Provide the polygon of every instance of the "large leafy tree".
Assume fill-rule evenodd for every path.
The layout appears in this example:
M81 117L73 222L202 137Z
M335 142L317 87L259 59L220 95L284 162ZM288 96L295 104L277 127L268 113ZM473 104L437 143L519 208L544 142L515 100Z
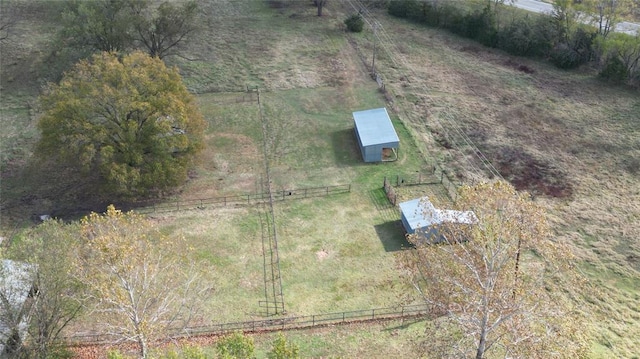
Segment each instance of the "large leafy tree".
M56 85L51 85L41 99L43 114L38 124L42 136L38 146L39 153L48 156L54 155L60 160L80 166L85 174L97 177L107 194L132 198L144 196L180 185L187 177L187 172L201 145L205 123L196 105L194 98L186 89L176 68L167 68L161 60L138 51L120 58L118 54L103 52L79 63Z
M187 245L182 239L169 238L161 234L149 220L132 212L124 213L110 206L104 214L93 213L82 220L80 230L82 245L78 248L73 273L74 278L84 284L87 307L102 332L111 336L115 342L128 342L136 344L141 358L146 358L149 353L149 344L157 339L169 337L172 330L183 329L195 315L205 289L197 283L199 277L189 259Z
M421 232L410 238L416 249L404 252L401 258L409 276L425 301L432 306L436 318L430 324L429 338L425 343L429 352L436 357L474 357L478 359L500 357L546 358L551 357L576 358L584 346L576 330L579 322L575 319L559 286L570 278L571 253L550 238L543 210L525 194L519 193L505 181L461 188L458 204L461 209L474 211L479 221L473 225L441 225L437 231L445 243L434 245L420 238Z

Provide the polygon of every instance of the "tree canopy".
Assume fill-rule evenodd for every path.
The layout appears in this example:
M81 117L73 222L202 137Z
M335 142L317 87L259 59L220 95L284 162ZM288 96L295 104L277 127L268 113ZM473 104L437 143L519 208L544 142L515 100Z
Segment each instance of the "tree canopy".
M93 0L91 1L69 1L63 13L64 26L61 34L64 40L65 46L69 46L96 51L118 52L136 48L145 50L153 57L163 57L168 55L192 33L197 29L197 23L198 7L196 1L185 1L179 6L166 1L156 5L150 0Z
M136 344L141 358L147 358L150 343L156 339L169 337L172 330L183 329L194 316L205 289L198 282L199 277L188 254L187 246L181 238L168 238L155 229L152 222L132 212L124 213L110 205L104 214L93 213L81 220L80 227L81 244L76 252L73 275L86 289L84 298L89 310L103 332L116 337L115 342L128 341Z
M103 52L79 63L56 85L50 85L45 94L40 98L43 112L38 124L42 136L37 150L43 156L54 156L61 161L79 166L83 173L98 180L105 194L135 198L170 189L183 183L196 154L201 148L205 123L196 105L194 97L187 91L176 68L167 68L161 60L140 52L120 57L116 54Z
M417 250L406 251L402 256L402 261L415 286L426 302L432 306L436 319L430 322L433 335L428 341L429 352L439 357L473 357L478 358L507 357L545 358L550 356L573 358L585 347L576 334L578 322L572 315L569 307L565 306L560 287L548 286L550 281L566 282L570 278L571 254L565 247L551 239L543 210L533 202L527 194L519 193L508 183L496 182L461 188L457 204L461 210L472 210L478 218L477 224L461 226L453 224L441 225L437 232L445 242L437 245L428 245L430 241L418 240L419 236L428 234L418 233L409 238Z

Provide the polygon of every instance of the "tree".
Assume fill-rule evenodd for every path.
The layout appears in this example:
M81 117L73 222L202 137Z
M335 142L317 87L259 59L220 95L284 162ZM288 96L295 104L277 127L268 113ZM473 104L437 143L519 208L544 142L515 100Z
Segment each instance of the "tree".
M543 210L532 201L527 194L519 193L505 181L461 188L458 204L461 210L473 210L479 221L471 226L442 225L437 230L445 242L431 246L428 241L420 240L421 233L409 237L416 249L407 251L401 256L402 262L417 289L439 318L430 323L435 326L434 338L428 339L429 350L438 357L522 357L533 358L560 357L574 358L584 347L576 331L578 323L564 304L566 300L559 294L560 288L550 285L551 279L565 282L570 273L565 271L572 261L570 252L550 238Z
M604 39L599 42L600 51L606 59L616 58L624 67L627 79L640 70L640 33L633 36L622 33L615 33Z
M555 21L557 28L557 32L562 40L567 44L570 40L571 36L575 29L577 22L578 22L579 12L574 8L572 0L558 0L553 3L553 10L551 14Z
M609 33L614 29L621 16L621 14L627 7L627 2L624 0L586 0L583 5L586 11L593 16L593 20L596 25L599 34L606 38Z
M186 245L182 240L170 241L153 228L151 222L131 212L123 213L110 206L103 215L93 213L81 220L82 245L77 252L74 275L87 289L85 294L93 315L105 333L116 337L118 341L128 341L136 344L141 358L148 357L150 341L168 336L171 330L184 328L195 314L202 290L197 283L198 277L188 264L188 258L179 258ZM171 251L171 256L163 254Z
M67 73L58 85L51 85L40 99L44 113L39 121L38 126L42 134L37 150L43 156L56 158L64 162L76 164L86 176L98 179L107 194L132 198L145 196L177 186L186 180L188 170L201 146L205 123L196 105L194 98L186 89L176 68L168 69L161 60L139 52L121 57L113 53L95 54L90 61L83 60Z
M288 343L286 337L282 333L278 333L277 337L274 341L271 349L267 354L267 359L295 359L299 358L299 350L298 346L293 343Z
M122 51L130 47L133 39L131 35L132 24L134 19L130 10L132 0L96 0L92 1L70 1L68 7L63 13L64 27L62 33L68 43L74 46L100 51L113 52Z
M328 0L313 0L314 5L317 7L317 16L321 17L324 6L327 4Z
M8 39L13 32L18 22L22 17L22 12L17 3L11 3L7 0L0 0L0 42Z
M29 316L27 324L28 341L24 344L20 351L20 357L37 358L49 358L61 349L61 331L81 314L82 304L76 297L79 288L78 283L68 275L71 268L72 251L77 247L78 242L74 236L74 225L67 225L57 220L49 220L23 234L10 249L12 256L24 263L28 263L33 269L32 283L33 287L29 310Z
M133 6L136 17L134 24L137 40L148 52L153 57L163 58L170 54L185 38L196 30L196 19L198 8L196 1L188 1L179 7L167 2L162 2L155 13L149 10L145 2L137 3L144 6Z

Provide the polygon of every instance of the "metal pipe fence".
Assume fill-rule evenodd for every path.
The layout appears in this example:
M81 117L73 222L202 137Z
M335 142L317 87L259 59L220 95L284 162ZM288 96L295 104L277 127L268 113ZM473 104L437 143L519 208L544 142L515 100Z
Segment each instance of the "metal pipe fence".
M339 312L272 319L246 321L214 324L205 326L200 326L171 330L169 336L175 339L185 337L211 335L222 335L238 331L247 333L254 332L289 330L369 321L374 320L380 320L401 319L428 316L432 311L431 305L423 304L412 305ZM117 338L107 335L88 334L84 335L75 335L64 339L71 345L96 345L114 343Z

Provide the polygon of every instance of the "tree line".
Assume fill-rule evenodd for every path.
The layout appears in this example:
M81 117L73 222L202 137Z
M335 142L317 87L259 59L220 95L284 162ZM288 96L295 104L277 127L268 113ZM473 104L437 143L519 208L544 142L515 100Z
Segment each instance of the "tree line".
M617 83L624 83L640 88L640 34L630 35L613 31L626 5L626 1L600 0L592 0L575 3L570 0L559 0L554 2L554 11L550 14L524 14L520 11L510 11L504 0L487 0L481 8L465 7L457 2L446 2L435 0L398 0L388 2L388 14L434 27L442 28L460 36L474 40L486 46L502 50L512 55L546 59L559 68L570 69L589 63L595 65L601 78Z

